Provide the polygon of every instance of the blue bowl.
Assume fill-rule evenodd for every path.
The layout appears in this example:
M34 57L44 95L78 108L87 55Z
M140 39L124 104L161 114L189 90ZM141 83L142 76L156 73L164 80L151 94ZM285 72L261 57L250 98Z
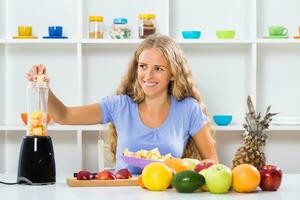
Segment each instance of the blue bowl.
M232 120L232 115L214 115L213 118L214 121L217 125L222 126L226 126L230 124Z
M184 39L196 39L200 38L201 34L201 31L182 31L182 35Z

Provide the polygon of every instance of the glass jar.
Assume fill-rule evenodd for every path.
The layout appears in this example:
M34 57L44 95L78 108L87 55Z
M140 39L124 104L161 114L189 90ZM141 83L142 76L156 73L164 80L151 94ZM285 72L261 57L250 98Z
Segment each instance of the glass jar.
M113 39L126 39L130 38L131 34L131 30L128 26L127 23L127 19L125 18L115 18L111 27L110 28L110 37Z
M35 82L29 82L28 86L27 87L27 111L28 119L27 132L27 136L47 136L47 115L48 93L49 89L48 87L48 83L44 81L44 75L38 75L38 80Z
M103 39L103 19L105 19L101 16L90 16L89 19L89 38L92 39Z
M156 32L156 15L154 14L140 14L139 17L139 38L143 39Z

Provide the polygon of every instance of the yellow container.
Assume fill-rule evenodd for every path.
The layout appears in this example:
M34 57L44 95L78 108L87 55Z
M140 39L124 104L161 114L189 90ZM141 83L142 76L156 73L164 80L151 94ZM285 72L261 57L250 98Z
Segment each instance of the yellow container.
M92 39L102 39L103 37L103 24L104 18L101 16L89 16L89 38Z

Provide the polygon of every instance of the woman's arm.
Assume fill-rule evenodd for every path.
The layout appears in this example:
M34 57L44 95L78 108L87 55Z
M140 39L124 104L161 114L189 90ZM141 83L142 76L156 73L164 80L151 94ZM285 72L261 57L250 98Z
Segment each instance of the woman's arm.
M102 123L102 113L100 107L97 103L89 105L73 107L67 107L53 94L51 90L49 90L48 99L48 110L49 114L53 117L54 121L61 124L80 125L85 125ZM39 65L34 65L29 71L26 75L27 81L37 81L38 75L43 75L43 81L49 82L49 78L46 74L46 66L41 64Z
M206 124L200 131L193 136L193 138L202 158L202 162L209 161L211 161L215 163L218 163L218 158L216 150L215 141L212 137L210 133L209 128Z
M100 107L98 103L82 106L71 107L67 107L53 94L51 90L49 90L48 105L48 110L49 114L53 117L54 121L61 124L78 125L83 125L98 124L102 122L102 116Z

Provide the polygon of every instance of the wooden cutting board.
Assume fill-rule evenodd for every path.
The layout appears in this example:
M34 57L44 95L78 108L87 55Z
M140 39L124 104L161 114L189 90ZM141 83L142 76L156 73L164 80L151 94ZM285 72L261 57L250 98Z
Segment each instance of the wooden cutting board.
M107 180L78 180L75 178L67 178L67 184L72 187L99 187L112 186L136 186L138 185L137 180L137 178L125 179Z

